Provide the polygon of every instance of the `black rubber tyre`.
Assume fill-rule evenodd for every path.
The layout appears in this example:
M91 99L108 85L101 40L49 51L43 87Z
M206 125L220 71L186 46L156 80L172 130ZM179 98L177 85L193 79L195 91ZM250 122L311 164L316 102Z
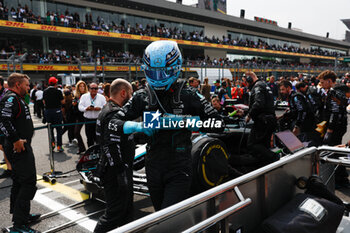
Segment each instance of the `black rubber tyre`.
M192 157L193 177L192 181L191 190L192 194L196 194L202 192L220 184L228 175L228 163L229 155L225 145L222 141L218 139L205 136L198 136L192 138L192 152L191 150Z

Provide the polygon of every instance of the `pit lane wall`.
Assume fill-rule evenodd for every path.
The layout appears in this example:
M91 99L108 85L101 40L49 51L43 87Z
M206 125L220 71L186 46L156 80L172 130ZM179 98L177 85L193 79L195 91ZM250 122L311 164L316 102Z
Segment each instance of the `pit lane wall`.
M316 147L311 147L300 151L294 154L283 157L278 161L261 168L206 191L167 208L149 215L116 229L110 232L150 232L155 233L162 232L199 232L211 226L210 231L204 232L230 232L252 232L257 232L261 223L264 219L272 214L290 200L298 193L304 192L295 185L298 178L303 176L307 177L318 172L319 159ZM328 177L320 177L325 181Z
M40 31L48 33L52 33L54 35L58 33L78 35L85 36L89 36L109 38L113 38L127 40L149 41L150 42L160 40L169 40L176 41L179 45L196 46L206 48L218 49L227 51L229 50L243 52L256 53L269 55L282 56L290 56L299 57L320 59L335 60L335 57L323 56L309 54L305 54L289 52L269 50L236 46L192 41L171 39L155 37L148 36L134 35L122 33L116 33L103 31L99 31L66 27L37 24L0 20L0 28L8 28L8 29L26 32L35 31Z

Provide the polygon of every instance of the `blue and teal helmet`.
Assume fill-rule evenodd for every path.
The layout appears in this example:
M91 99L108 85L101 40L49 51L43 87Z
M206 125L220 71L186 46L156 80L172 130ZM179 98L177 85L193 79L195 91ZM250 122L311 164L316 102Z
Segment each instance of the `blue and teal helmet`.
M155 90L168 90L172 84L176 81L181 71L182 63L182 56L180 51L176 42L172 41L155 41L148 45L144 52L143 61L143 67L147 81L151 87Z

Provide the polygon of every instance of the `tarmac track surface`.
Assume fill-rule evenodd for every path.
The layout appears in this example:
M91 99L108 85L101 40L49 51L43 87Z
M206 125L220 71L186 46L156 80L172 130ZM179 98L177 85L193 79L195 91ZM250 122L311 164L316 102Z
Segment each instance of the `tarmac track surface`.
M76 153L78 149L76 146L68 146L68 141L67 132L63 137L64 146L65 151L62 153L54 152L55 170L65 172L72 171L67 178L59 178L54 186L41 180L43 173L50 171L48 133L46 128L35 132L32 144L36 160L36 166L38 177L38 190L31 206L31 212L44 214L52 211L61 209L75 203L81 202L88 199L89 195L84 191L84 187L79 183L80 175L74 170L79 157ZM60 225L98 211L103 210L104 204L98 201L89 201L73 207L61 212L57 215L43 220L33 225L33 228L42 231L48 230ZM9 213L9 201L10 191L11 179L0 179L0 227L6 227L11 225L11 216ZM76 225L60 231L73 233L78 232L92 232L102 212L100 212L83 219ZM140 218L150 213L154 212L151 201L148 197L134 194L134 210L135 218ZM337 190L337 195L350 203L350 190L346 189ZM42 126L41 120L34 116L33 117L34 127ZM350 140L350 125L349 123L347 133L343 139ZM83 127L81 132L86 144L85 132ZM7 167L0 165L1 170ZM30 105L32 113L33 105Z

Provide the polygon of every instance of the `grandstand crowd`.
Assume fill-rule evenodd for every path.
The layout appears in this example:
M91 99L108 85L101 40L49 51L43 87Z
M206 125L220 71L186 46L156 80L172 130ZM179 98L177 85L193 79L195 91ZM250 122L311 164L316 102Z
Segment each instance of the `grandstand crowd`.
M4 47L0 50L0 59L8 59L13 54L21 55L25 53L27 54L23 63L42 64L77 64L79 59L83 63L91 64L95 63L99 65L103 62L117 64L117 63L140 64L141 60L141 56L132 53L128 51L124 52L116 50L102 50L98 49L91 52L82 50L78 52L61 49L56 48L50 52L46 53L40 50L28 49L18 49L10 42L8 46ZM335 66L333 62L329 63L317 62L304 63L282 59L276 60L267 60L257 57L253 57L249 59L237 59L231 60L228 58L210 58L209 56L205 57L198 56L197 60L184 59L183 63L187 66L194 67L198 66L203 67L222 67L245 68L272 68L272 69L284 67L299 69L311 69L316 68L331 69ZM346 63L339 63L336 67L341 68L348 67Z
M270 44L261 39L254 41L247 39L232 38L230 34L228 36L222 35L222 37L215 36L209 37L205 35L203 30L199 31L186 32L178 27L171 28L160 25L149 25L151 24L142 25L142 21L132 25L124 20L117 22L107 23L99 15L95 20L91 12L85 14L85 20L80 18L79 14L77 12L71 13L68 8L63 12L59 12L47 11L46 17L34 15L32 11L27 5L23 6L19 4L16 10L13 6L10 10L0 1L0 19L27 23L42 24L77 28L120 33L151 36L166 38L212 43L237 46L254 48L289 52L327 56L340 56L340 53L327 51L320 48L310 48L310 49L291 46L284 44L283 46L279 45Z

